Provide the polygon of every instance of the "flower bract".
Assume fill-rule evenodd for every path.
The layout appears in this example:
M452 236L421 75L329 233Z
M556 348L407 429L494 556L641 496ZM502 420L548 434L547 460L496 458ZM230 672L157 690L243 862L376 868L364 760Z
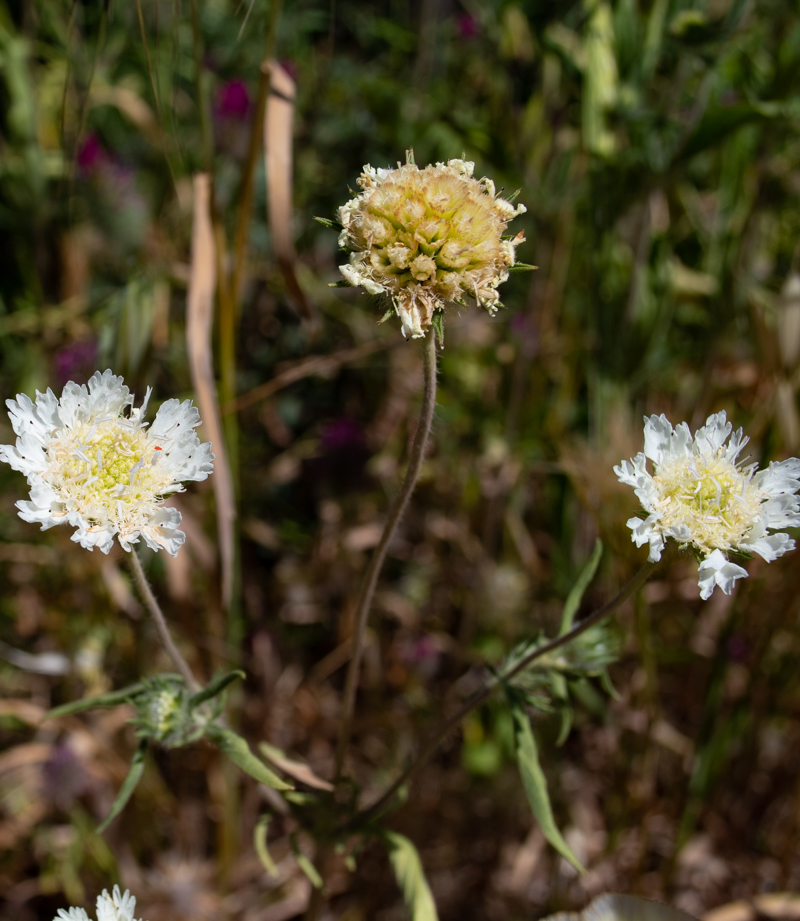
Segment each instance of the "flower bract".
M515 264L515 247L525 239L521 232L511 239L504 239L507 222L526 210L497 196L491 179L473 179L474 163L459 159L420 168L408 157L409 162L394 169L376 169L367 164L357 182L363 191L338 210L342 228L338 244L351 253L349 263L339 268L347 283L363 287L371 294L387 294L402 323L404 336L422 337L431 325L436 311L441 311L448 302L463 304L468 296L493 314L500 305L497 286L508 278L509 268Z
M109 370L95 373L86 386L68 382L59 400L50 389L44 394L37 391L35 402L22 393L6 403L17 439L16 446L0 445L0 459L26 475L30 489L30 500L16 502L21 519L41 523L43 530L65 522L77 528L71 538L85 548L109 552L115 536L126 551L141 538L154 550L165 549L174 556L186 537L179 529L180 511L164 505L164 497L183 490L182 482L205 479L214 469L210 443L201 444L194 429L200 424L199 414L190 401L168 400L160 407L151 426L144 422L150 387L140 408L133 408L133 396L122 380Z
M649 560L658 561L669 537L681 545L694 547L701 558L698 575L702 598L707 599L718 585L729 595L736 580L747 576L747 570L729 558L730 553L758 554L769 563L795 547L795 541L779 529L800 525L800 460L795 458L773 463L759 472L756 464L737 461L748 440L739 428L734 434L724 411L710 416L693 437L686 422L674 428L664 415L645 418L644 452L614 468L620 481L633 487L648 517L630 519L627 523L637 546L649 545ZM648 458L653 464L653 474L647 470Z
M97 921L135 921L134 916L136 898L130 894L127 889L122 895L118 886L114 886L111 896L106 889L97 897L96 908L96 915ZM54 921L91 921L85 910L73 907L68 910L60 909Z

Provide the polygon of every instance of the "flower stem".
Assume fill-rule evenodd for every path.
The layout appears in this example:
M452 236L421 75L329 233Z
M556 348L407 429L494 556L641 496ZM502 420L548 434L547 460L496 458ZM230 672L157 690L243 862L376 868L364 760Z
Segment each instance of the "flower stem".
M353 649L345 685L343 709L337 746L335 777L338 782L342 775L345 755L350 739L355 701L368 617L380 572L390 543L419 477L433 418L436 399L436 339L432 329L424 341L424 386L421 416L413 442L406 474L400 490L393 502L379 543L370 561L361 586L356 615L356 623L353 641Z
M137 553L134 548L129 554L131 568L140 594L155 623L159 638L164 648L175 666L184 678L189 688L196 693L201 687L194 677L190 667L178 649L173 640L163 613L146 577Z
M388 806L395 795L429 759L449 733L473 710L491 695L501 684L510 680L536 660L567 644L596 624L617 608L641 587L660 564L647 562L615 596L578 623L568 632L533 650L513 667L498 677L492 676L451 715L445 719L424 745L415 760L374 804L353 817L342 830L342 835L353 831L379 816Z

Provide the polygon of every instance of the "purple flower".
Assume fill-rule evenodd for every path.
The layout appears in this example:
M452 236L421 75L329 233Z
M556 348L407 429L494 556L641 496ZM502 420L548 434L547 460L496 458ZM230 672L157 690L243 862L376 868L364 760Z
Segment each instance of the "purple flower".
M83 764L72 748L67 743L60 743L54 746L42 769L43 792L60 809L67 809L89 788L89 777Z
M330 422L324 427L321 437L322 448L326 452L338 451L343 449L363 447L365 440L363 428L359 422L350 417L341 417Z
M109 156L103 148L96 134L90 132L83 141L78 150L76 158L79 170L85 175L92 174L109 162Z
M79 380L88 378L94 369L97 352L97 343L93 340L81 340L69 344L56 351L54 358L56 375L62 385L72 380Z
M399 652L400 659L408 666L413 668L425 677L431 677L437 672L440 663L441 653L439 646L434 638L425 634L412 638L402 643Z
M459 39L464 40L470 40L476 38L480 32L480 26L478 20L470 14L462 14L456 20L456 33Z
M749 651L749 645L746 639L741 636L735 635L728 640L727 647L728 656L731 660L740 662L747 659Z
M243 120L249 115L251 103L249 91L243 80L235 79L222 85L218 91L216 103L216 114L220 119Z

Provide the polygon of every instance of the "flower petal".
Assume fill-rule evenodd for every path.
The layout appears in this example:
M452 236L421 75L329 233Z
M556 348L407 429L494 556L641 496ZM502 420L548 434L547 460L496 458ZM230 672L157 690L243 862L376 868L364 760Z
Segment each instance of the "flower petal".
M708 417L705 425L696 431L694 442L694 452L705 455L714 455L722 446L732 431L732 425L727 421L726 412L722 411Z
M731 594L735 581L748 576L747 571L742 567L729 561L720 550L715 550L700 563L699 570L699 578L698 582L701 590L701 598L706 601L711 595L715 587L719 586L725 594Z

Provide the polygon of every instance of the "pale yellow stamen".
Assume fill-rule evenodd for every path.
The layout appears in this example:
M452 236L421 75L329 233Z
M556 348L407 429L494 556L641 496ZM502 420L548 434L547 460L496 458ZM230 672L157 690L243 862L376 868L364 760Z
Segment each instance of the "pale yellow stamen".
M661 524L664 530L672 528L688 528L694 544L703 552L710 553L716 549L727 551L736 547L761 516L761 503L765 497L748 476L723 456L696 456L670 461L660 466L653 478L661 497L654 505L662 515Z
M149 438L146 430L121 419L109 419L98 424L79 426L63 438L54 440L48 447L50 464L48 480L63 502L72 500L75 509L90 521L105 519L110 508L114 508L121 523L133 518L143 505L155 503L166 493L173 490L172 477L159 462L162 455L161 447Z

